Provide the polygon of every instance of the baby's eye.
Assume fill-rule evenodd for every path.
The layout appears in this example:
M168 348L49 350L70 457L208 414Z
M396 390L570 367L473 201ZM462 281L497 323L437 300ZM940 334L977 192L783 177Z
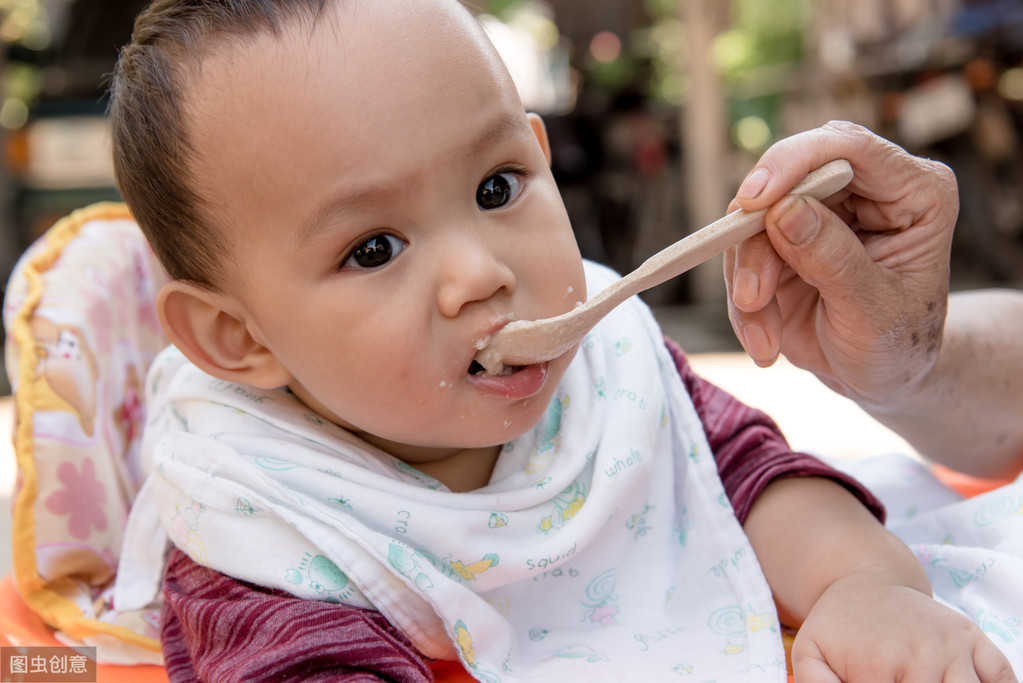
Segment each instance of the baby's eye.
M342 264L342 268L371 269L385 265L406 247L407 243L393 235L385 234L379 234L368 239L361 243L352 251Z
M478 187L476 193L476 200L479 207L484 210L491 210L501 208L510 202L519 192L521 181L518 174L510 172L504 172L495 174L485 179Z

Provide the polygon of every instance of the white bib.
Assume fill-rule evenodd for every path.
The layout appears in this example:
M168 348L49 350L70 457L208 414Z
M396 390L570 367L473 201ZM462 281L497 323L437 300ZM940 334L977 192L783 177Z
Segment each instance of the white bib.
M231 576L308 599L335 601L378 609L427 657L460 659L476 678L487 681L552 680L652 681L690 674L696 680L785 681L784 655L770 590L724 493L703 429L649 310L636 298L619 307L587 336L538 426L505 446L487 487L460 494L318 417L288 393L229 384L206 376L171 349L156 360L150 376L150 416L145 440L155 471L139 501L151 500L169 538L197 562ZM587 263L590 295L615 278L608 270ZM147 512L139 502L133 525L144 530Z

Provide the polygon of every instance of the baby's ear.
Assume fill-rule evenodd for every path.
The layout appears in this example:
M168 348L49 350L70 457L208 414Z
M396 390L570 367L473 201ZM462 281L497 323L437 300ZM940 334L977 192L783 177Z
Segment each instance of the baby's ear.
M527 116L533 132L539 143L549 166L552 164L552 155L548 137L545 125L542 119L538 114L530 112Z
M171 281L163 286L157 298L157 307L160 323L172 343L195 365L208 374L226 381L247 384L266 389L273 389L289 384L292 378L270 350L254 338L233 300L221 293L211 291L183 281Z

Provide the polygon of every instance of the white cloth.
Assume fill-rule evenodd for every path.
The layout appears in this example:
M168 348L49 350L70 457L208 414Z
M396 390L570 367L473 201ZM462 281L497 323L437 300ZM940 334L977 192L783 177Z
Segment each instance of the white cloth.
M1019 478L1010 484L984 494L966 499L937 479L930 468L906 456L888 455L865 460L832 464L848 472L871 490L885 506L888 514L887 526L915 552L928 575L936 599L971 618L1006 655L1017 674L1023 673L1023 481Z
M461 659L473 676L484 681L557 680L651 681L686 674L699 680L784 681L784 654L770 590L725 495L702 426L648 309L636 298L620 306L587 336L538 426L504 447L488 486L460 494L316 416L288 393L263 391L222 382L200 372L172 350L155 361L148 385L152 394L145 446L156 470L147 490L170 539L194 560L231 576L309 599L337 601L379 609L427 657ZM608 270L587 263L590 294L615 278ZM132 511L144 530L146 509Z

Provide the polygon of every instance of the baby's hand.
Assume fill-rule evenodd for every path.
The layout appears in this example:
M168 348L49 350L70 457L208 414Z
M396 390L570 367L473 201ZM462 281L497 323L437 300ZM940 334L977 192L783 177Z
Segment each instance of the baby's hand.
M894 584L871 574L857 573L836 581L817 600L800 629L793 646L792 659L796 683L886 683L890 682L951 683L1015 683L1017 679L1004 655L973 622L913 588Z

